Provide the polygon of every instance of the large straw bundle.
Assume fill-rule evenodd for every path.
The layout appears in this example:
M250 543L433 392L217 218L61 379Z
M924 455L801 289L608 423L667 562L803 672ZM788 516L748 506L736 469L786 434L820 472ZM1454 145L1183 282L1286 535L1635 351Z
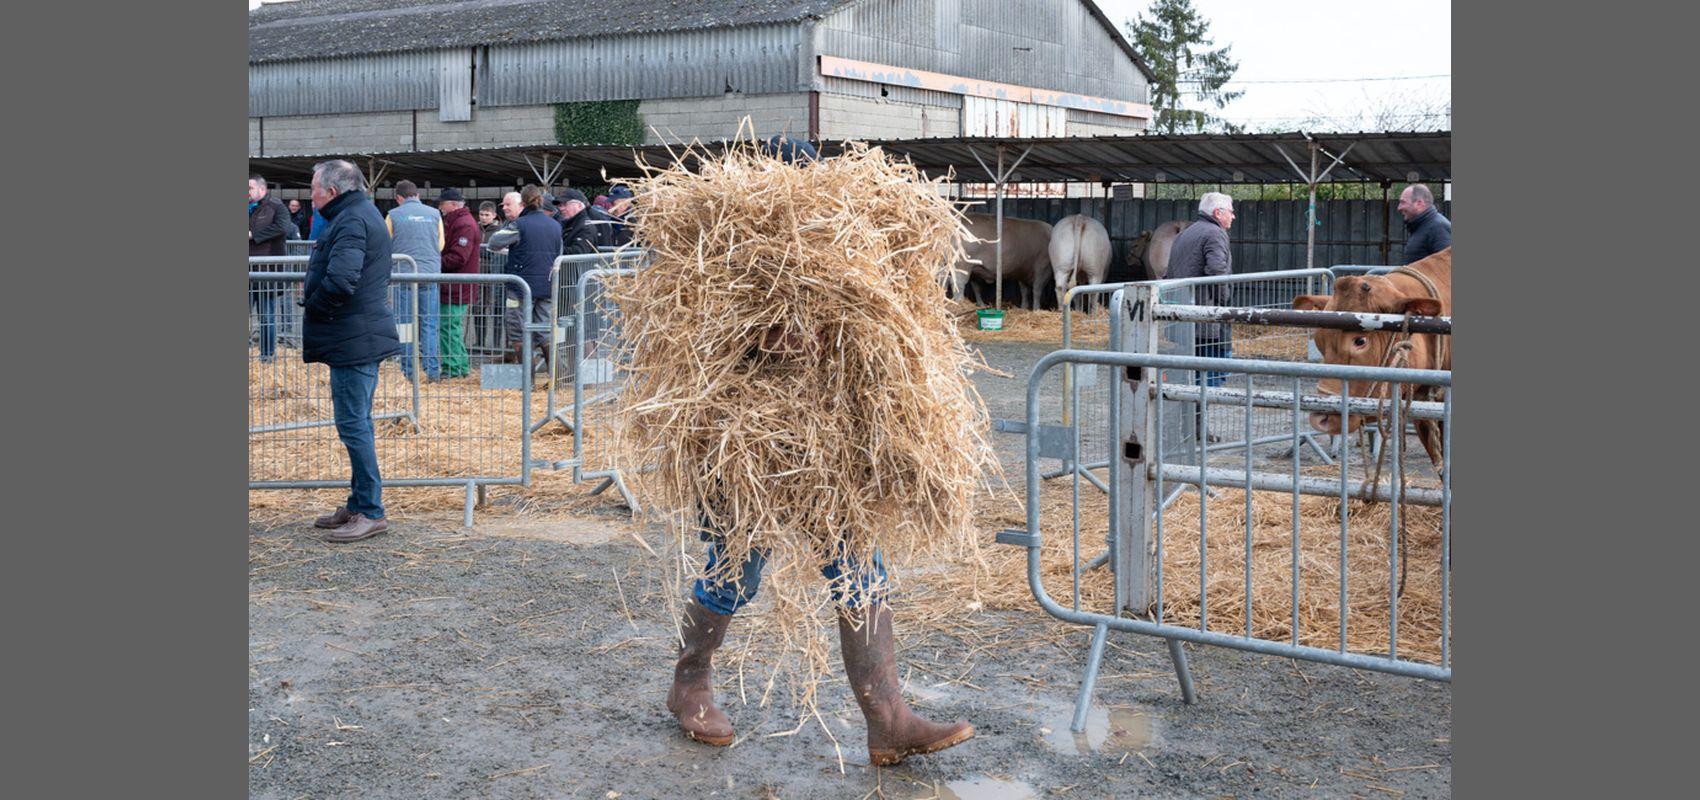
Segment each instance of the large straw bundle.
M628 373L616 459L628 476L637 476L647 505L671 512L682 533L692 533L702 519L725 540L721 574L729 579L752 549L767 551L769 567L763 585L779 602L781 621L804 623L784 610L824 608L820 568L838 555L867 564L878 549L890 560L973 547L973 499L994 459L984 438L988 417L966 374L972 365L943 293L943 278L960 254L961 213L909 164L891 161L879 150L852 144L842 156L808 165L793 166L743 146L700 157L696 168L653 171L634 186L639 213L633 242L650 249L650 263L634 276L612 284ZM866 589L845 578L835 588L855 597Z

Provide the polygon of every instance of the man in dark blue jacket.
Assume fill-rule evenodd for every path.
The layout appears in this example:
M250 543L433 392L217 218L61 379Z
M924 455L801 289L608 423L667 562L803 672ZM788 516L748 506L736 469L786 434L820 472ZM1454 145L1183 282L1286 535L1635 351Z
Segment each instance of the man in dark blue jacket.
M1404 217L1407 234L1404 250L1404 264L1410 264L1451 246L1451 222L1434 207L1433 194L1424 184L1412 184L1402 191L1397 208L1400 214Z
M303 362L328 364L335 425L351 463L351 493L345 505L315 520L315 526L332 529L325 539L332 542L356 542L387 530L371 410L381 362L402 350L387 294L392 260L391 241L384 219L363 190L363 178L357 167L344 160L316 164L312 180L312 204L327 222L310 255L303 293Z
M491 251L507 251L506 273L520 275L529 286L532 298L531 322L535 324L551 324L553 319L553 296L551 292L551 276L555 259L563 253L563 230L560 222L543 208L545 194L538 186L528 184L518 193L509 193L504 199L504 208L513 215L511 221L487 240L486 244ZM507 340L515 363L523 363L524 329L526 322L522 300L511 288L504 319ZM534 344L533 370L538 371L547 367L547 348L551 337L545 332L533 332L532 337Z

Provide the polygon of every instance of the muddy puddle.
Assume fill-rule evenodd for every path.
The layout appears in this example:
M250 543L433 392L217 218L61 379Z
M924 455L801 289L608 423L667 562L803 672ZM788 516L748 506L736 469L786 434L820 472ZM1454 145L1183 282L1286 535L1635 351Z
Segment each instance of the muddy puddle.
M932 798L939 800L1036 800L1039 796L1032 786L1024 782L986 777L972 777L939 784L914 796L913 800Z
M1084 731L1077 733L1069 731L1072 715L1072 708L1049 715L1042 721L1039 731L1042 739L1051 750L1064 755L1082 755L1101 754L1118 755L1143 751L1150 747L1155 737L1155 720L1153 715L1139 709L1130 707L1094 707L1089 711Z

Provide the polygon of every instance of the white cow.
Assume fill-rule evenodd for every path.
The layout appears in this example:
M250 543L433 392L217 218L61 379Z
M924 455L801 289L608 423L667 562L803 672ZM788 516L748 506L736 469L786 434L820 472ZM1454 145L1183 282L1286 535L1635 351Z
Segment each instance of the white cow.
M1096 219L1077 213L1060 219L1053 226L1049 246L1049 257L1055 278L1055 287L1059 311L1068 291L1076 285L1090 285L1104 283L1111 255L1111 244L1106 228ZM1089 315L1094 305L1107 305L1107 298L1100 295L1092 295L1085 298L1085 310Z

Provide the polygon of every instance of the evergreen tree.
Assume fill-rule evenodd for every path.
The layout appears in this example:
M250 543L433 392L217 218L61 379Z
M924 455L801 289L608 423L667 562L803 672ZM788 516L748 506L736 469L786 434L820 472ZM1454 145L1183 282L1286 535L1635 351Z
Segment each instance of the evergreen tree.
M1243 91L1224 91L1223 87L1231 80L1239 65L1230 56L1231 45L1209 50L1214 41L1208 35L1209 23L1197 11L1190 0L1155 0L1149 9L1149 18L1144 14L1125 23L1127 35L1134 49L1156 77L1151 84L1151 103L1156 114L1149 130L1158 133L1224 132L1239 133L1241 128L1207 112L1182 108L1181 99L1189 96L1220 109L1242 95Z

